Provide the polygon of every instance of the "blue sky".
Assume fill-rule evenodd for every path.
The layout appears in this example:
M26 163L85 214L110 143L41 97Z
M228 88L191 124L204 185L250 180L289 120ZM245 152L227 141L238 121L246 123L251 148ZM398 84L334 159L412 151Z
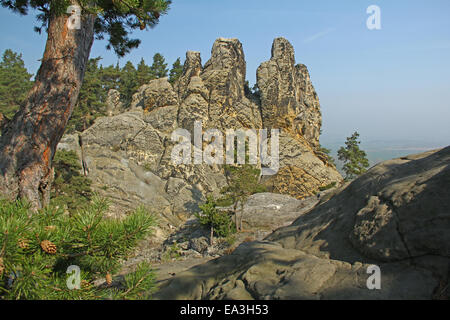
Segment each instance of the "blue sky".
M411 0L379 1L350 0L332 1L319 0L315 1L286 0L278 1L252 0L174 0L169 14L162 17L159 25L153 30L135 33L142 41L141 47L119 61L122 66L128 59L136 63L143 57L149 64L155 52L162 53L170 65L178 56L183 59L187 50L201 51L203 64L209 59L213 41L219 37L239 38L243 45L247 62L247 77L252 85L255 81L256 70L260 63L269 59L272 41L275 37L282 36L288 39L296 49L296 62L308 65L312 80L321 101L323 117L323 141L342 141L355 130L359 131L362 140L421 140L439 146L450 145L450 0L415 1ZM45 34L39 35L32 31L35 20L33 15L22 17L0 8L0 51L10 48L21 53L29 70L36 73L45 45ZM366 8L373 3L381 8L381 30L368 30L366 26L367 15ZM103 65L116 64L117 58L112 52L105 50L105 42L94 42L90 57L103 56Z

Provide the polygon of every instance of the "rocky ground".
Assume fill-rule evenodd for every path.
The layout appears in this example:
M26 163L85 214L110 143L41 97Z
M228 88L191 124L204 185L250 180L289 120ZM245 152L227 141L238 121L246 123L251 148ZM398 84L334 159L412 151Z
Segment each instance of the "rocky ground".
M194 266L205 263L213 259L230 254L242 243L262 240L278 228L290 225L293 221L313 208L318 202L334 193L336 188L321 192L320 197L314 196L299 200L286 195L267 193L259 193L251 196L244 207L243 222L243 230L227 239L214 237L214 244L210 246L209 230L199 224L195 217L191 217L177 228L166 238L156 236L141 243L134 256L125 263L121 274L125 274L134 268L141 261L150 261L156 270L158 283L166 280Z
M299 216L291 225L278 229L263 239L241 243L234 251L175 275L161 282L155 298L160 299L448 299L450 292L449 286L450 268L450 224L450 146L444 149L387 161L377 165L328 200L320 203L311 210ZM381 270L381 290L368 290L368 267L376 264Z

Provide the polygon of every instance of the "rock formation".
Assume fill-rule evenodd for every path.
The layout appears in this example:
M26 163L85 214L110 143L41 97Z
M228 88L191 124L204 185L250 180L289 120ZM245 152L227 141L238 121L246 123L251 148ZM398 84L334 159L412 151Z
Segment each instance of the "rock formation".
M202 121L203 130L214 128L224 133L228 129L280 129L280 169L277 175L263 178L270 191L288 194L299 199L312 195L321 187L342 180L341 174L318 153L321 120L320 105L305 66L295 65L293 48L286 39L280 38L274 40L271 60L262 64L257 74L260 99L245 91L246 64L242 44L236 39L219 38L214 43L209 61L203 66L199 52L187 52L183 73L173 87L166 78L154 80L143 86L133 96L130 111L116 114L121 107L116 92L110 92L110 117L98 118L93 126L82 133L86 161L96 190L114 201L113 210L118 214L142 203L165 215L172 217L172 224L176 224L176 215L190 214L208 193L216 194L227 184L222 165L190 164L175 165L171 159L171 153L175 143L171 139L172 132L179 127L192 133L195 121ZM77 150L77 146L68 142L77 140L66 136L59 146Z
M450 183L450 147L439 150L392 160L378 164L334 196L298 218L292 225L279 229L262 241L241 244L233 253L188 270L163 283L156 297L161 299L432 299L448 298L450 294L449 281L450 269L450 195L448 187ZM371 265L379 266L381 273L381 290L368 290L367 281L371 275L366 272Z
M106 103L107 115L109 116L113 116L119 114L124 111L123 110L123 104L120 100L120 93L118 90L114 89L110 89L107 94Z

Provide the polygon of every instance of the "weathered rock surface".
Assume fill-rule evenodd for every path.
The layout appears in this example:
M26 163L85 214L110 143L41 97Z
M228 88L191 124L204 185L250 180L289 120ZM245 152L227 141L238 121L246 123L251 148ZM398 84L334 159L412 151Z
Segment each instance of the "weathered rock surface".
M163 283L156 297L163 299L425 299L449 297L450 255L450 162L450 146L444 149L387 161L377 165L331 198L300 217L290 226L281 228L262 241L243 243L231 254L190 269ZM381 272L381 290L369 290L366 285L368 265L379 265Z
M282 37L274 41L271 60L263 64L258 71L258 82L261 92L261 106L258 99L245 92L246 63L242 44L236 39L219 38L214 43L209 60L202 66L200 53L191 51L187 52L183 73L173 87L166 78L154 80L143 86L133 96L129 112L115 114L122 108L116 91L110 90L108 97L110 117L98 118L93 126L81 134L84 150L84 156L95 190L113 200L113 213L119 215L141 204L146 204L157 212L173 218L169 223L176 226L180 219L196 210L207 194L217 195L227 182L222 165L192 164L174 164L171 157L173 148L176 144L170 137L176 128L187 129L193 138L194 121L202 121L203 132L209 129L217 129L225 136L226 130L274 128L280 129L280 169L278 175L263 179L271 191L288 194L299 199L313 195L319 187L343 180L335 168L317 155L318 135L321 124L320 106L305 66L295 65L293 47ZM66 136L60 143L60 148L79 149L77 137Z
M107 115L110 116L116 115L121 113L124 111L123 108L123 104L120 99L120 93L119 91L114 89L110 89L108 92L106 100Z

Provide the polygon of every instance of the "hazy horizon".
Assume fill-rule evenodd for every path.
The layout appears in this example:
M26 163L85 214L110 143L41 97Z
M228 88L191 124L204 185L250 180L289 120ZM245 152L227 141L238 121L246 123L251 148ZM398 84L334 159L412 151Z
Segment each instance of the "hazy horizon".
M184 60L185 52L189 50L200 51L203 64L209 59L213 42L217 37L237 38L242 42L247 62L247 78L253 85L256 80L256 69L263 62L269 59L273 39L281 35L289 40L295 48L297 62L307 66L321 103L323 118L323 134L320 141L325 145L342 142L355 131L359 132L364 143L377 140L390 141L421 141L429 147L441 147L450 144L450 62L448 53L450 48L450 2L445 0L427 1L381 1L337 2L332 0L311 2L290 0L276 3L267 1L239 1L175 0L167 16L163 16L159 25L153 30L133 34L142 40L142 45L120 61L120 66L130 59L136 65L142 57L149 65L155 52L162 53L170 67L178 56ZM1 35L0 51L10 48L22 54L29 72L36 73L45 46L46 34L39 35L33 32L35 18L33 14L24 17L11 13L8 9L0 8L0 25L4 31ZM110 51L105 51L105 41L95 41L90 57L102 56L102 65L117 64L117 57ZM374 3L381 8L381 30L367 30L366 23L368 16L366 8Z

